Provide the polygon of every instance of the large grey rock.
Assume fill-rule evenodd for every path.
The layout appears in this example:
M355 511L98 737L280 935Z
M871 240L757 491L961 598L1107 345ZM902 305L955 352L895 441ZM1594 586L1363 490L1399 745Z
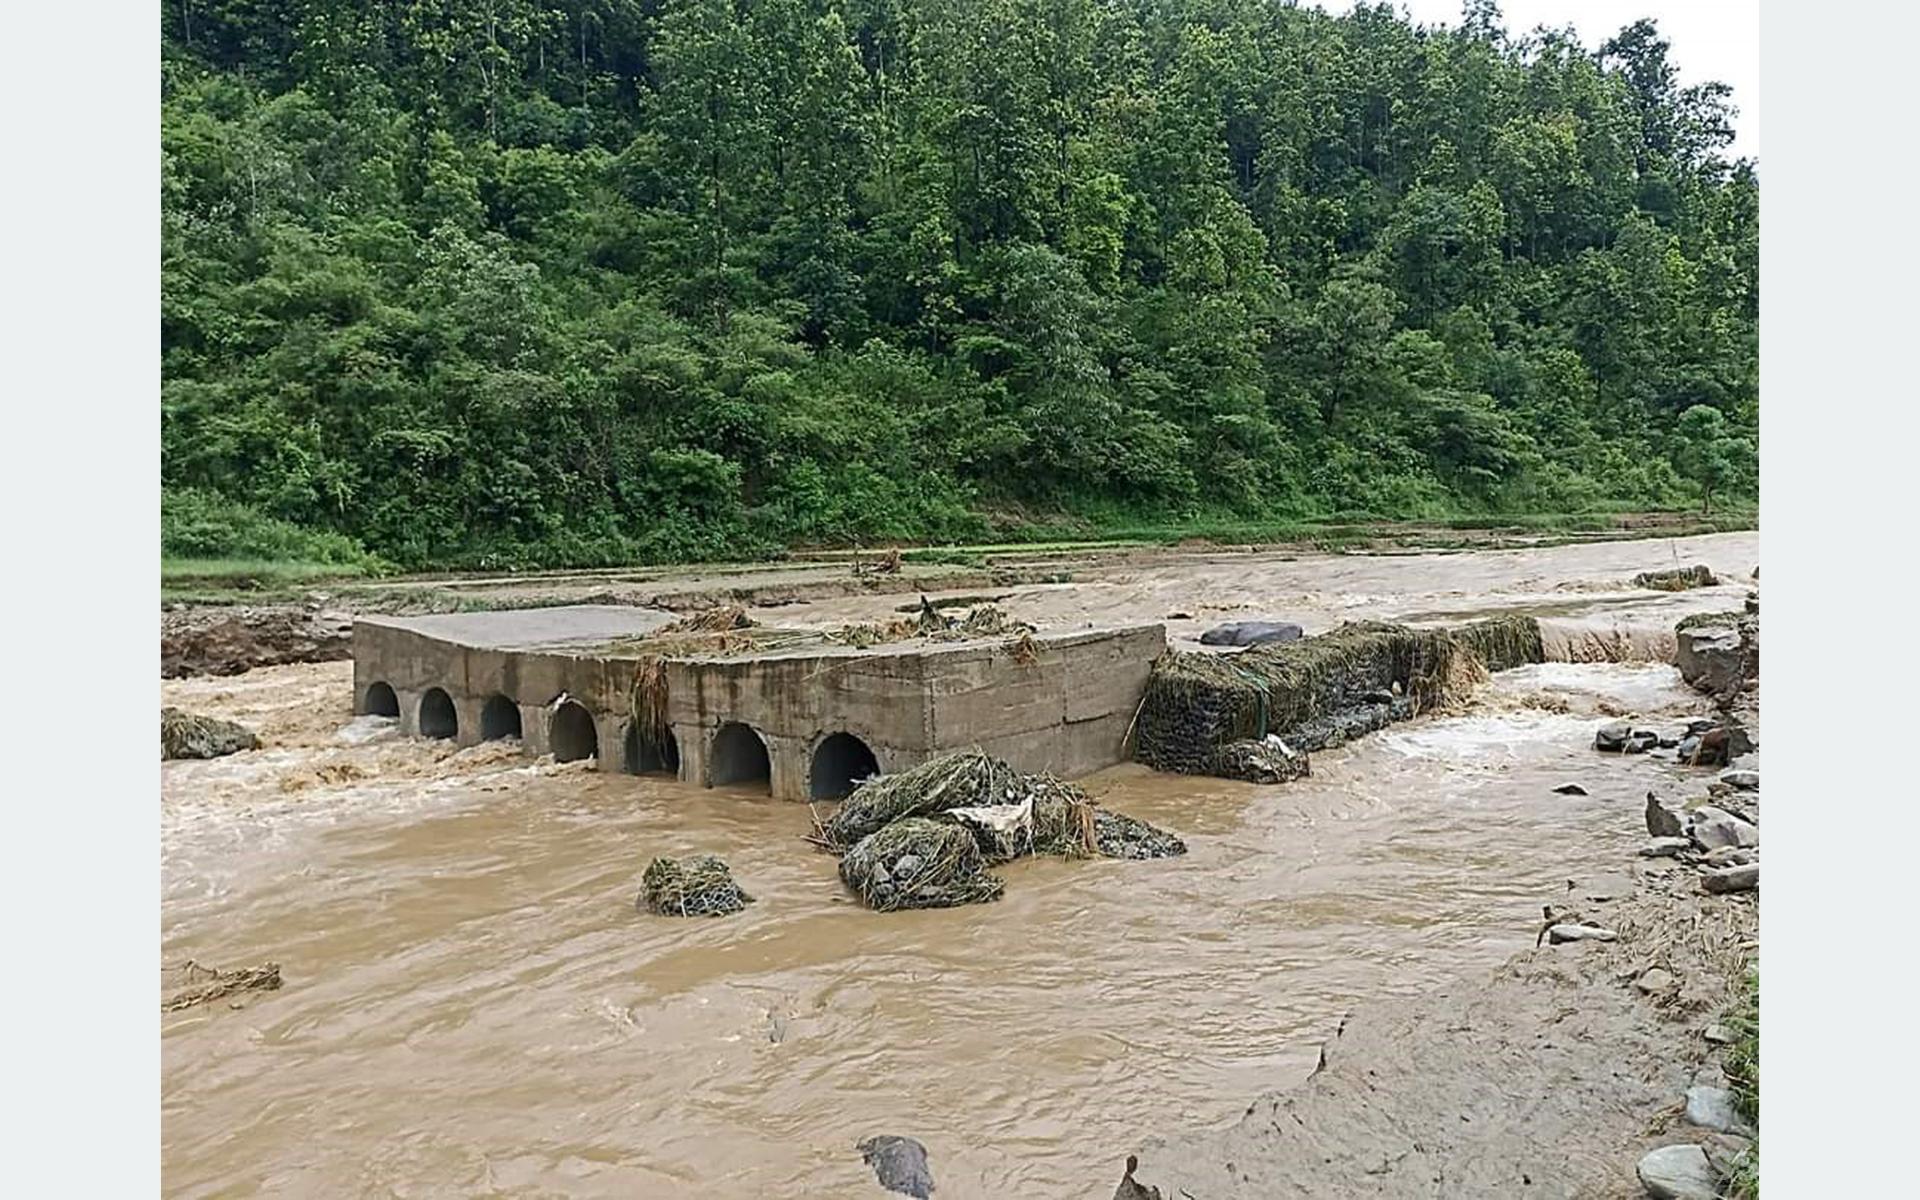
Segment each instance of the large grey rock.
M1730 769L1720 773L1719 780L1738 790L1751 791L1758 791L1760 786L1759 771L1750 769Z
M1716 894L1724 894L1757 890L1760 868L1758 862L1708 871L1702 878L1702 886L1705 891Z
M1206 631L1200 638L1201 644L1219 646L1249 646L1272 642L1288 642L1299 640L1303 635L1303 628L1294 622L1241 621L1222 624Z
M1687 814L1678 801L1670 801L1659 797L1651 791L1647 795L1645 818L1648 833L1656 838L1684 837L1687 832Z
M927 1200L935 1190L924 1146L913 1138L884 1135L864 1140L856 1145L866 1163L872 1167L881 1186L890 1191L923 1200Z
M1759 845L1759 833L1756 826L1722 809L1711 806L1702 806L1693 812L1688 834L1701 849L1711 851L1725 847L1749 847Z
M1650 1196L1663 1200L1719 1200L1720 1178L1702 1147L1687 1144L1662 1147L1642 1156L1637 1167L1638 1177Z
M1624 720L1614 720L1600 727L1595 734L1594 749L1603 751L1617 752L1623 749L1632 733L1631 723Z
M1720 1132L1748 1136L1754 1131L1738 1114L1732 1092L1722 1088L1706 1086L1695 1086L1687 1089L1685 1116L1690 1124Z

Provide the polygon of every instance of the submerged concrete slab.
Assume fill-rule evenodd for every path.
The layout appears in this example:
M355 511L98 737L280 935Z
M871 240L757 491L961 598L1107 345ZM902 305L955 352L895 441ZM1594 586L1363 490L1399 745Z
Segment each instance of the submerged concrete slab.
M724 654L669 654L663 657L675 774L705 786L763 779L773 796L795 799L834 796L867 759L881 772L900 770L947 751L979 747L1023 769L1074 777L1117 763L1154 659L1166 648L1164 626L1157 624L957 642L912 639L863 649L821 642ZM583 708L597 736L593 754L602 770L633 770L656 765L633 761L631 689L647 647L634 643L674 620L672 614L612 606L579 606L411 618L362 618L354 627L355 712L377 711L393 697L404 732L472 743L481 738L481 713L491 699L504 697L518 708L524 746L533 754L579 755L584 721L567 706ZM441 691L451 703L455 727L448 731ZM820 748L838 734L843 736L823 759Z

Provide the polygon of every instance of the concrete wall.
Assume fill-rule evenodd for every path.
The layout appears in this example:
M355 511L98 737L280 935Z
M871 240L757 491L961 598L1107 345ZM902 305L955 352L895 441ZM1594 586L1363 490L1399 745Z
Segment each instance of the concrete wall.
M1122 743L1140 700L1152 662L1165 648L1164 628L1155 625L1033 638L1028 663L1002 642L866 651L795 651L750 657L667 660L669 722L677 741L680 779L710 786L714 737L729 722L745 723L768 749L771 795L808 799L813 755L825 738L842 731L861 739L884 772L898 771L945 751L978 747L1024 769L1072 777L1123 761ZM598 736L599 769L622 771L635 661L598 652L475 646L418 627L425 623L365 618L354 623L354 710L365 712L367 688L385 681L399 698L401 730L417 736L421 700L432 686L448 691L458 716L458 744L479 741L482 709L495 694L509 696L521 711L523 745L531 755L548 754L553 701L564 693L593 713Z

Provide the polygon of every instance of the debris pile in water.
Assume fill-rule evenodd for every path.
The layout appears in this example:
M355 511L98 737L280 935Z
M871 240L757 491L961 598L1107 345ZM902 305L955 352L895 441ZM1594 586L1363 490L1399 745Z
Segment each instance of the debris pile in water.
M1378 622L1349 623L1331 632L1295 642L1263 645L1233 654L1168 651L1155 663L1138 718L1134 757L1155 769L1267 781L1306 773L1305 767L1279 766L1257 745L1276 735L1291 755L1326 748L1425 710L1462 700L1486 675L1490 661L1504 668L1542 659L1539 624L1531 617L1507 617L1478 622L1457 630L1425 630Z
M677 916L724 916L742 911L754 898L737 886L725 861L710 855L700 855L679 859L660 857L653 860L643 872L640 906L656 915Z
M1673 592L1717 585L1718 579L1705 564L1697 564L1689 567L1675 568L1640 573L1633 578L1632 583L1636 587Z
M1157 858L1185 853L1180 839L1143 821L1099 809L1078 787L1046 774L1026 775L1002 760L976 751L944 755L900 773L876 778L861 785L821 827L820 843L842 855L840 877L868 906L880 911L950 906L996 899L1005 884L987 868L1027 856Z
M236 722L188 713L176 708L166 707L160 712L162 760L187 759L209 759L259 748L259 739L251 730Z
M207 967L189 959L179 967L162 969L163 985L170 993L162 1001L162 1012L174 1012L212 1002L241 992L279 989L282 985L279 964L270 962L258 967L224 970Z

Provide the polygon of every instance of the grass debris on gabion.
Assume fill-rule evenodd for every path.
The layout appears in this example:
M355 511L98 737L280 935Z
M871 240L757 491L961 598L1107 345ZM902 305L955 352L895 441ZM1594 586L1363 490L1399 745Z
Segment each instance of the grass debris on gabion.
M187 713L177 708L165 707L160 714L162 760L189 759L209 759L260 748L259 738L250 730L237 722Z
M1718 579L1705 564L1698 564L1688 567L1666 569L1640 573L1631 580L1635 587L1664 591L1681 591L1717 585Z
M954 808L1019 804L1026 794L1021 775L1005 762L974 750L940 756L907 770L868 781L857 788L822 826L827 841L835 850L843 850L900 818L933 814Z
M998 898L1004 883L985 869L1026 856L1153 858L1185 853L1180 839L1145 822L1098 808L1081 788L1050 775L1021 773L1007 763L977 750L944 755L913 769L863 783L822 827L817 843L842 854L841 877L869 906L881 910L951 906Z
M1226 744L1276 734L1295 749L1311 749L1384 722L1463 700L1487 672L1472 649L1446 632L1374 622L1345 624L1332 632L1287 643L1264 644L1236 653L1166 651L1154 664L1138 718L1134 757L1154 768L1192 774L1212 773Z
M908 815L864 837L846 852L839 865L840 878L873 910L885 912L907 909L940 908L996 900L1004 891L1004 882L986 870L986 860L972 831L958 823Z
M657 915L676 916L721 916L741 912L754 899L736 884L726 863L714 855L700 855L679 859L656 857L644 871L639 902L644 909Z
M1483 619L1454 627L1449 631L1454 638L1474 652L1488 672L1501 672L1525 665L1542 663L1546 658L1538 619L1524 615L1509 615Z

